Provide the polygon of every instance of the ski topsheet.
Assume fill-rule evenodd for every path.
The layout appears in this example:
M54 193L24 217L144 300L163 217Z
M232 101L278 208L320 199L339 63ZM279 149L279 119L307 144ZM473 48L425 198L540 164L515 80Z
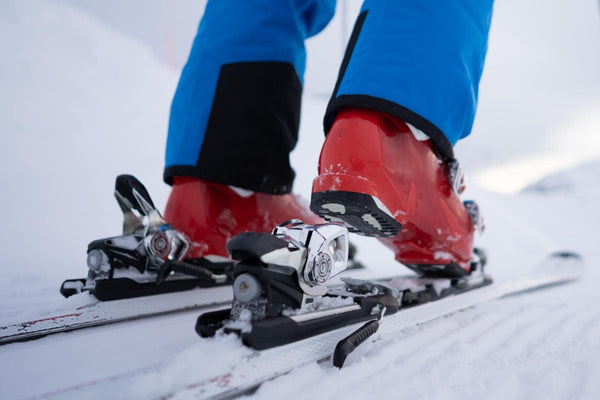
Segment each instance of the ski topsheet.
M275 378L305 364L329 359L339 341L356 330L361 324L357 323L303 340L261 351L243 348L234 335L218 335L214 338L202 341L194 351L200 356L204 350L208 354L223 353L214 363L198 362L207 368L196 368L193 374L177 375L181 367L177 362L140 369L115 377L91 382L44 395L43 398L80 399L97 397L102 393L110 393L114 399L169 399L174 398L219 399L236 397L257 388L264 382ZM382 320L378 335L389 338L400 333L403 329L431 321L491 300L576 280L582 274L582 260L574 253L561 253L550 256L531 275L482 287L409 308L402 309ZM158 377L167 377L167 385L154 385L148 383L156 381Z
M0 327L0 345L18 341L33 339L51 334L117 322L143 318L173 312L204 308L228 304L232 298L231 286L220 286L211 288L198 288L181 292L169 293L150 296L99 302L82 306L70 311L29 321L16 323ZM84 293L80 295L88 295Z

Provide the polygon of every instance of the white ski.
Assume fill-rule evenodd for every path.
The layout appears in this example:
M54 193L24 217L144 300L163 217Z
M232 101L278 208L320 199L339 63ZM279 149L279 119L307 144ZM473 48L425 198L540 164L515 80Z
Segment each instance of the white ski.
M223 357L230 360L225 367L218 365L219 369L215 372L210 360L206 360L206 368L194 371L193 378L184 378L179 382L164 386L164 390L156 391L156 384L145 390L146 383L163 375L169 375L171 368L177 368L168 363L135 370L118 376L94 381L42 395L41 398L81 399L101 397L101 393L110 393L113 399L173 399L177 398L210 399L223 399L236 397L254 390L265 382L287 373L293 369L310 363L330 358L338 342L359 327L359 323L296 342L262 351L246 350L244 357ZM559 253L551 256L546 260L529 276L503 282L499 282L474 290L402 310L383 319L379 332L384 335L399 333L403 329L431 321L488 301L577 280L583 272L583 264L581 259L573 253ZM236 352L239 348L231 348L231 337L218 337L206 341L206 345Z

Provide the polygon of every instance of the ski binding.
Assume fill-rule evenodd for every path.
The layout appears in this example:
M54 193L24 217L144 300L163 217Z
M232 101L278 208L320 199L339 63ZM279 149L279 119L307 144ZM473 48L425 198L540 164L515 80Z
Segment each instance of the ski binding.
M145 187L132 175L121 175L116 178L115 197L124 215L123 234L119 236L95 240L88 245L87 255L88 277L80 279L71 279L64 281L60 289L61 294L66 297L82 292L88 291L102 301L159 294L192 289L196 287L211 287L230 283L229 274L233 265L231 260L223 257L207 257L195 259L183 259L189 247L188 239L166 222L154 205Z
M340 224L332 223L317 225L307 225L299 220L291 220L276 227L272 234L248 232L235 236L226 246L233 259L238 260L233 271L233 297L232 308L203 314L197 319L196 330L201 337L213 337L218 330L238 334L245 345L260 350L287 344L357 323L366 322L361 328L340 342L335 358L340 367L348 353L374 333L383 317L394 314L401 308L409 307L488 285L493 281L482 272L485 259L480 251L474 259L480 264L475 265L471 274L463 277L447 278L406 277L387 280L361 280L342 278L343 285L331 285L331 279L346 269L349 248L347 229Z

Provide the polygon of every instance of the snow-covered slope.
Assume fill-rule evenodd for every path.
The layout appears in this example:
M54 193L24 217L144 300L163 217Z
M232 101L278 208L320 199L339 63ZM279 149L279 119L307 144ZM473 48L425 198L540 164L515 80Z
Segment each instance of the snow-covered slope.
M529 169L549 160L560 173L547 177L519 194L498 194L472 184L467 194L481 202L488 228L480 242L490 253L490 273L500 279L530 268L548 252L562 248L580 251L589 262L585 280L572 285L490 303L364 346L349 358L347 367L339 371L323 365L309 365L263 386L253 398L333 398L360 399L370 397L410 398L593 399L600 397L600 307L598 249L600 153L596 145L600 126L599 31L597 2L516 1L497 2L488 66L481 91L481 110L473 136L456 149L467 167L467 174L497 179L525 176L524 184L537 175ZM67 306L57 293L61 280L85 274L85 251L88 241L120 232L121 214L112 196L114 177L123 171L135 174L146 184L159 207L164 205L168 191L161 178L168 110L177 77L155 59L149 49L111 29L93 17L61 3L47 0L6 0L0 3L0 166L2 224L0 238L0 322ZM169 385L201 368L219 368L216 349L208 355L193 330L195 312L75 332L0 347L0 398L25 398L129 371L139 366L170 365L169 372L147 385ZM322 137L321 116L327 101L322 97L305 97L300 142L292 158L298 174L297 191L308 196ZM359 239L364 260L394 270L391 255L372 240ZM232 358L245 350L232 343L218 343ZM569 162L555 163L565 149ZM495 164L502 166L500 174L486 169ZM552 65L537 75L535 65ZM98 393L98 398L113 398L117 393Z
M0 3L0 35L3 41L0 56L0 185L2 192L0 207L4 216L0 233L0 264L2 268L0 302L5 313L10 314L12 305L34 303L49 293L53 295L65 275L78 276L85 261L85 249L90 239L118 233L121 216L112 195L115 175L129 171L147 183L157 201L163 204L168 191L161 181L162 162L169 108L177 77L155 59L149 50L126 37L110 31L93 18L59 3L35 0L26 2L9 0Z

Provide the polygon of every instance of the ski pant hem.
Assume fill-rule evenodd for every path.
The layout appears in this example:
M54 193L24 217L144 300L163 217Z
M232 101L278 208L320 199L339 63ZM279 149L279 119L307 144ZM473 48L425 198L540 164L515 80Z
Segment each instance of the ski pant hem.
M289 180L274 180L270 177L259 174L252 176L246 173L243 177L234 171L209 171L194 166L178 165L167 167L164 172L163 179L167 184L172 185L174 177L179 176L191 177L220 184L238 187L256 192L271 194L286 194L291 193L295 174L292 170Z
M423 131L432 141L434 147L443 161L448 161L454 159L453 149L452 145L441 130L431 122L410 110L393 102L383 99L366 95L340 95L331 100L328 106L324 120L324 126L325 132L329 131L337 113L344 108L360 108L383 112L402 120Z

